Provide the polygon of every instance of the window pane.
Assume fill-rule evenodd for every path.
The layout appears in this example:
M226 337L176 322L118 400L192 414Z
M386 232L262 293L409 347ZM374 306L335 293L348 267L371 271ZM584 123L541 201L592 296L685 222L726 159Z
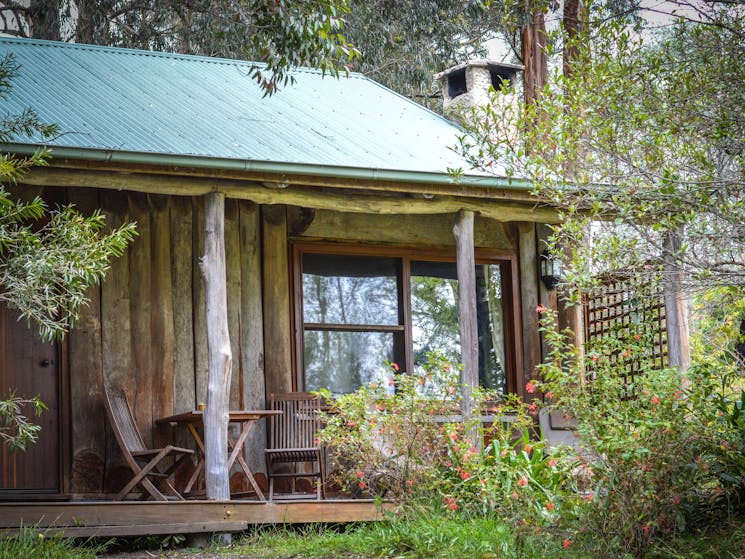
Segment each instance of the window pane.
M361 257L330 255L303 254L303 320L307 323L398 325L399 319L397 281L398 259L389 258Z
M482 387L498 390L501 394L506 392L505 332L504 317L504 295L502 289L502 281L501 266L496 265L477 265L476 270L478 334L479 342L479 379Z
M411 262L411 296L413 347L415 371L420 372L428 353L436 350L442 353L451 361L455 363L460 361L460 346L458 317L456 267L454 263L431 262Z
M437 349L455 364L460 362L461 350L459 336L456 267L454 263L424 262L411 262L412 329L415 370L420 371L428 353ZM479 360L479 378L481 386L505 393L506 389L505 335L501 268L499 264L476 265L477 309Z
M348 393L371 381L380 380L386 371L385 361L393 361L394 333L366 332L349 332L311 331L305 330L304 338L305 390L314 390L327 387L332 393Z

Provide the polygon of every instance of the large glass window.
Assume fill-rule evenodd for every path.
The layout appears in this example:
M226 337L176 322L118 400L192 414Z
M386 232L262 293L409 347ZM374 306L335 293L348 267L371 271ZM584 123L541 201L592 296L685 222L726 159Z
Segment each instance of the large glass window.
M454 262L411 258L406 256L299 253L301 287L299 305L302 309L301 366L303 388L307 390L326 388L335 393L347 393L390 372L384 366L386 361L398 362L402 373L408 368L419 370L429 352L436 350L444 353L454 362L460 362L460 347L458 317L458 281ZM511 327L508 321L509 300L505 298L509 266L509 262L489 262L476 265L477 313L479 345L479 375L482 386L505 392L507 388L510 353L506 342Z

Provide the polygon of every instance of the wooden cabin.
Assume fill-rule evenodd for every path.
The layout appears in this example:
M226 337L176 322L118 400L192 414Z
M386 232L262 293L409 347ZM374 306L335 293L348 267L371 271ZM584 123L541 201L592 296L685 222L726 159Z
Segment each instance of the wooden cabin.
M12 191L22 197L40 195L51 205L72 203L86 213L101 209L112 226L135 220L139 234L124 256L113 260L104 282L89 291L90 302L71 332L58 344L45 344L7 309L2 312L2 364L0 393L39 394L48 405L39 442L28 452L0 457L0 501L41 502L48 515L55 511L50 501L104 500L116 493L130 475L107 423L103 405L104 381L124 385L147 443L171 438L185 445L188 435L155 424L158 418L193 409L206 398L207 348L204 281L199 270L205 232L205 197L216 192L224 196L227 308L232 356L231 408L264 408L270 393L325 388L344 393L377 376L386 361L396 361L402 372L415 370L429 349L459 353L455 228L459 215L475 215L470 244L475 260L478 344L480 381L500 390L520 393L542 355L535 305L550 303L553 294L539 280L540 244L556 214L536 200L525 182L468 170L467 162L453 150L462 131L457 125L357 73L335 79L310 69L295 69L291 85L267 98L249 76L249 64L239 61L33 40L0 38L0 55L11 53L21 68L2 110L13 114L31 106L45 122L58 124L62 133L48 144L53 154L49 167L33 169ZM245 458L255 472L262 472L266 431L254 429ZM2 150L27 155L40 146L38 138L19 138ZM465 172L457 181L447 170L459 168Z

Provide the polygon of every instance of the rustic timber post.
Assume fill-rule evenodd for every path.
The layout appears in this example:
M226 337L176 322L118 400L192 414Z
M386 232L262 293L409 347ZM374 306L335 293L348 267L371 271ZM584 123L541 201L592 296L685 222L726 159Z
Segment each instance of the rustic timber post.
M460 210L453 229L456 245L456 263L458 287L459 332L460 338L461 352L463 396L461 407L463 418L465 422L471 421L474 415L472 395L472 390L478 386L478 346L476 286L474 244L474 211Z
M675 256L681 247L681 235L679 231L669 231L665 240L664 251L664 297L669 365L685 372L690 366L690 356L688 336L687 313L687 307L682 286L682 273L675 261Z
M230 496L227 463L227 448L228 412L232 355L228 328L226 272L224 234L224 193L210 193L205 196L205 234L204 243L205 253L199 264L205 281L205 288L208 352L208 380L206 409L204 413L205 473L207 498L211 500L229 500Z

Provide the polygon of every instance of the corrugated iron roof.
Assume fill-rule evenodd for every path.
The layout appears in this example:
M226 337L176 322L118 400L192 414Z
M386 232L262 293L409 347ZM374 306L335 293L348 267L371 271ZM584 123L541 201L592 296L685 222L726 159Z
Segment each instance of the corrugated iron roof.
M248 74L250 64L240 61L47 41L0 38L0 55L11 52L22 68L0 113L16 113L31 106L44 121L58 124L63 134L49 145L70 148L259 162L270 162L426 173L446 173L448 168L469 168L452 149L462 131L453 123L357 73L336 79L311 69L300 68L293 71L295 81L271 97L262 97L262 91Z

